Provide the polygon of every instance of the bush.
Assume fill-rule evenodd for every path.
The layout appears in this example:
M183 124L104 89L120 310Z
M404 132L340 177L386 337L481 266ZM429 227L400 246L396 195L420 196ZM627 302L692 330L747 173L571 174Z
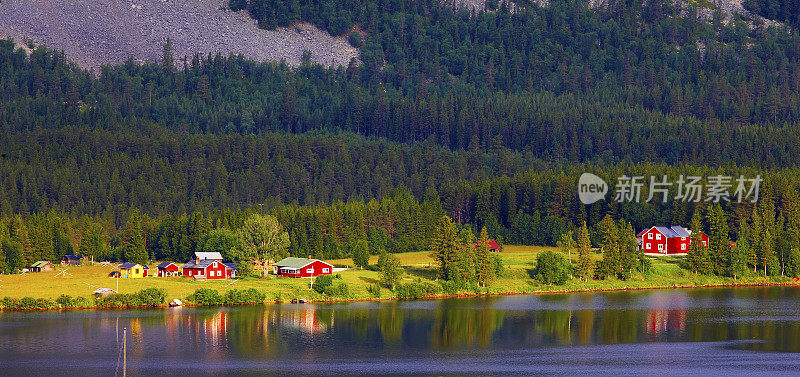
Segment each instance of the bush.
M213 306L220 305L224 304L223 298L218 291L206 288L199 288L192 294L186 299L189 301L195 303L199 305L208 306Z
M379 285L377 284L370 284L372 285L367 286L367 292L374 298L380 298L381 296L381 289Z
M403 299L414 299L434 295L441 292L439 286L429 283L412 282L414 283L398 284L395 290L396 298Z
M96 299L96 305L105 308L115 308L138 307L148 306L155 307L165 303L166 297L166 292L164 289L148 288L132 294L113 294Z
M224 297L224 303L227 305L256 304L265 302L266 296L264 293L260 292L253 288L244 290L240 290L234 289L227 291Z
M313 285L313 289L317 292L321 294L325 293L326 288L332 285L333 281L333 277L330 275L320 275L314 280Z
M535 274L536 279L545 284L552 284L561 285L565 283L569 276L571 267L570 263L562 253L558 253L548 250L538 254L536 260L537 260Z
M345 283L339 283L334 286L332 284L324 289L324 294L328 296L334 296L344 298L350 297L350 292L349 285Z

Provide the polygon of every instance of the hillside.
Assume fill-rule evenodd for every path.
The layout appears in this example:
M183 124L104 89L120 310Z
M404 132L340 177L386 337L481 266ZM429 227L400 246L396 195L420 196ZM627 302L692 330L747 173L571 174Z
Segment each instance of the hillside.
M303 50L311 51L313 60L324 65L346 65L359 51L348 44L345 38L336 38L308 24L274 30L259 29L245 14L223 10L226 0L201 1L197 0L125 0L119 1L103 0L49 1L15 0L0 2L0 36L11 37L18 40L28 39L35 43L64 51L67 57L86 68L95 67L105 63L120 63L132 56L136 61L155 61L161 56L163 42L169 37L173 41L176 63L185 56L190 59L196 53L203 55L210 53L239 54L258 61L278 61L284 58L289 65L299 65Z

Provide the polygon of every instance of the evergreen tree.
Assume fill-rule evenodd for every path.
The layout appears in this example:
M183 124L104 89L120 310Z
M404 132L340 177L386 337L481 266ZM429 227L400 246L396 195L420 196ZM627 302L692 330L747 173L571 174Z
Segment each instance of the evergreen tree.
M123 256L126 261L141 264L146 264L149 258L147 253L144 232L142 228L142 221L141 216L138 211L134 210L131 214L128 219L121 241L120 245L123 251Z
M773 240L771 233L768 229L764 232L764 237L762 243L762 260L764 275L766 277L768 273L768 267L773 263L773 259L775 259L775 252Z
M2 239L2 251L4 255L7 272L12 273L16 272L26 267L26 262L23 255L22 245L20 243L9 238Z
M699 211L695 211L690 227L691 233L689 248L686 258L686 262L689 268L696 273L705 274L710 273L709 269L710 263L706 247L703 246L702 241L702 226Z
M448 216L443 216L439 221L436 233L431 243L432 256L438 265L438 277L444 280L450 280L456 278L456 274L460 276L460 271L458 271L458 240L456 228Z
M720 276L726 276L730 274L730 260L731 248L729 236L728 225L726 215L718 203L710 209L708 216L708 222L710 225L709 246L708 250L710 255L712 268L713 273Z
M495 277L495 273L489 250L488 240L489 240L486 227L482 227L478 241L478 247L476 251L476 266L477 270L476 273L477 281L485 287L487 283L493 281Z
M584 281L591 279L593 275L594 263L592 259L592 255L589 235L585 220L578 232L578 240L577 244L579 252L576 268L576 273L579 278Z
M602 253L602 259L598 265L597 273L600 278L614 277L621 268L621 262L620 247L618 243L619 239L619 231L615 222L610 215L606 215L601 222L597 226L600 237L600 245Z
M739 223L739 235L735 247L731 250L730 265L730 273L735 279L742 276L747 270L748 257L750 252L750 229L746 221L742 218Z
M355 245L352 251L352 258L354 265L359 267L361 270L369 265L369 256L370 258L369 249L369 243L365 240L358 240Z

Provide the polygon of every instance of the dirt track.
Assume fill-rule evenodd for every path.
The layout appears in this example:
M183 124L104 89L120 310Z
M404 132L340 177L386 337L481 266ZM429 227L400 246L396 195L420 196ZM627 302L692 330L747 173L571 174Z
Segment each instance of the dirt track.
M226 0L3 0L0 4L0 35L20 40L27 38L38 44L42 44L64 51L68 57L84 67L97 67L104 63L117 63L132 57L138 61L154 61L160 59L163 43L168 36L173 42L176 62L184 56L191 58L196 52L203 54L221 52L239 54L261 61L278 61L284 58L289 65L298 65L304 49L311 51L313 60L325 65L346 66L352 57L357 57L358 51L347 43L346 38L334 38L313 26L304 24L297 27L270 31L258 29L245 12L234 13L229 10L221 10Z

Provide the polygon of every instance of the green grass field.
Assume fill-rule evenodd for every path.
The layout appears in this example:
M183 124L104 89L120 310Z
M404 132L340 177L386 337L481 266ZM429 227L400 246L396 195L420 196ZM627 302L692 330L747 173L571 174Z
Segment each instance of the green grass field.
M10 275L0 275L0 297L13 297L55 298L63 294L91 297L93 291L99 287L118 289L120 293L131 293L150 287L166 289L168 301L174 298L184 299L198 288L211 288L221 292L235 288L242 289L253 288L266 293L267 300L287 301L296 298L305 298L313 300L325 300L323 296L310 289L309 279L276 278L272 276L263 279L246 278L233 282L229 280L196 281L185 277L162 278L150 277L139 279L117 279L107 277L109 272L115 269L116 265L106 266L96 264L92 266L63 267L58 266L56 271ZM653 271L646 275L636 274L627 281L612 279L584 282L574 279L561 286L542 285L531 278L537 252L554 248L506 245L501 255L505 268L504 275L480 293L525 293L553 291L712 285L742 283L751 284L773 282L755 274L736 280L721 277L695 275L678 267L678 257L653 258ZM435 266L428 252L396 254L405 270L403 282L419 281L432 282L436 277ZM352 299L368 299L373 297L367 290L368 286L379 283L380 274L374 271L350 269L339 273L342 281L349 285ZM327 261L337 265L352 265L352 259ZM381 298L390 298L394 295L389 289L381 288ZM373 256L369 262L376 264L378 257ZM572 252L573 261L578 253ZM66 273L58 274L66 269Z

